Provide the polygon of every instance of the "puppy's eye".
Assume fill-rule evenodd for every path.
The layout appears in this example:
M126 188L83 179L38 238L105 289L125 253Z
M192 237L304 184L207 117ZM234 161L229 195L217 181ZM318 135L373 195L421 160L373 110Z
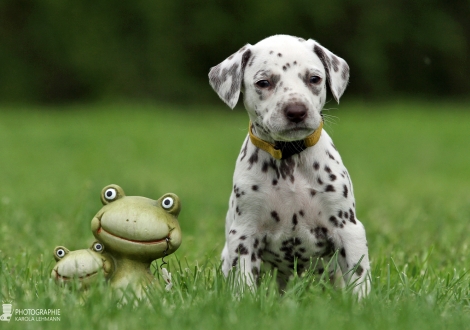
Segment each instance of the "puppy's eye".
M316 84L320 83L322 79L320 78L322 77L316 76L311 76L309 80L310 83L312 84Z
M173 198L169 197L167 197L163 199L162 204L163 208L168 209L169 209L174 205L174 201Z
M270 87L270 82L267 80L261 80L257 82L256 81L256 85L260 88L266 88Z
M112 201L117 197L117 193L116 189L112 188L108 188L104 193L105 200Z

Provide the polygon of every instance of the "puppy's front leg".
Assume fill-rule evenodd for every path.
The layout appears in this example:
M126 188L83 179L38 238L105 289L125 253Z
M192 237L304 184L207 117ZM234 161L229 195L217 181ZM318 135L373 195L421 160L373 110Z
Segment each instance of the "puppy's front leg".
M340 267L343 274L345 283L354 285L353 291L360 299L368 295L371 289L370 269L366 236L364 227L360 221L355 218L355 225L345 227L339 232L337 245L339 249L339 254L338 258Z
M241 228L233 224L232 225L228 233L227 239L222 254L223 264L222 269L225 276L232 270L236 270L242 275L241 280L252 288L258 279L260 268L261 258L260 260L262 240L255 235L248 233Z

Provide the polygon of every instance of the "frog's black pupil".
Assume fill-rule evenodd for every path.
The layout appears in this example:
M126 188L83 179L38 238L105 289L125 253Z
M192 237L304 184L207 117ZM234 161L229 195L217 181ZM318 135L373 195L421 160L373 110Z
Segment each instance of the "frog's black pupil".
M111 191L108 191L107 194L108 197L111 197L112 193Z
M168 200L165 200L165 205L169 205L170 204L170 200L166 199Z

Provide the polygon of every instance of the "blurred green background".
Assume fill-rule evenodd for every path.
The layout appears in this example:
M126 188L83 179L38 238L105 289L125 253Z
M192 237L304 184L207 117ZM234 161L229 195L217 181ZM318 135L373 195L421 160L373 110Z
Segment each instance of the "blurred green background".
M470 321L469 276L470 162L469 144L470 120L469 75L470 0L365 0L291 1L153 0L115 1L105 0L0 0L0 301L13 301L15 308L61 308L62 320L50 328L137 328L194 329L196 324L208 329L300 329L305 327L363 329L463 329ZM230 194L235 161L248 127L247 114L242 110L230 112L208 85L207 72L246 43L254 44L265 37L280 33L314 39L347 61L351 69L350 83L339 107L331 98L326 107L325 128L334 140L353 179L358 215L367 230L374 287L368 304L358 306L342 296L313 290L297 295L297 284L286 295L255 294L250 304L229 290L218 290L223 277L187 276L175 269L177 259L197 273L213 274L224 243L224 219ZM94 239L90 229L90 220L100 208L99 191L110 182L120 184L128 194L157 198L170 191L181 197L183 208L179 218L184 235L182 247L168 258L174 277L183 283L164 296L151 298L152 312L145 308L115 309L104 288L95 288L85 303L76 292L66 293L49 280L54 245L65 245L71 250L88 247ZM18 329L36 329L44 324L16 322Z
M253 44L267 36L280 33L315 39L348 62L351 68L351 81L346 95L361 98L387 99L412 95L426 98L465 97L470 90L469 72L470 0L422 0L418 1L392 0L313 1L299 0L282 1L250 0L225 1L209 0L137 0L131 1L91 0L0 0L0 100L11 102L35 102L48 103L93 101L119 98L134 99L148 99L169 102L215 102L218 98L207 85L207 74L210 69L246 43Z

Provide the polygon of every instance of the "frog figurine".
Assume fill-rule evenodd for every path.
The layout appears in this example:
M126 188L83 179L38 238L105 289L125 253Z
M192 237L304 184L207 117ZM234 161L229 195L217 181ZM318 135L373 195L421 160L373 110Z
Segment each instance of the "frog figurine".
M129 286L133 289L137 296L141 298L143 287L155 279L149 270L152 261L170 254L177 250L181 243L181 231L177 217L181 208L181 204L177 195L168 193L156 200L138 196L126 196L123 190L120 186L112 184L102 188L101 199L103 206L94 217L91 222L91 228L94 235L104 246L107 252L112 255L115 262L115 270L110 279L111 288L122 290Z
M104 252L104 246L96 240L89 249L83 249L72 251L63 246L57 246L54 250L54 257L57 262L51 273L51 277L59 284L69 284L72 280L77 279L79 284L79 288L86 288L93 282L99 278L98 273L102 271L105 278L108 278L112 273L114 269L114 261L108 254Z

